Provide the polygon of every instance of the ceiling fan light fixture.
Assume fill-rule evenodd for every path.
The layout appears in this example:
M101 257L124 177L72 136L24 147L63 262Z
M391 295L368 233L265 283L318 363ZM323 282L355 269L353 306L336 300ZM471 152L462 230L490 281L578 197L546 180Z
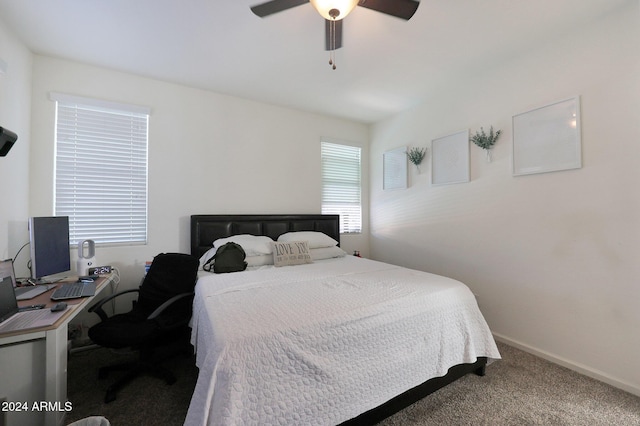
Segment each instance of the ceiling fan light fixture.
M310 0L310 2L323 18L329 20L340 20L347 16L355 7L358 3L359 0Z

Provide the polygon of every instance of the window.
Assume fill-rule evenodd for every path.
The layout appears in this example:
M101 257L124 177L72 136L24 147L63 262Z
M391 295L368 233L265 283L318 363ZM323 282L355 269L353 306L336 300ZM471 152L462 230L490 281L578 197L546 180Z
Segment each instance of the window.
M71 245L90 238L97 243L147 243L147 155L149 110L146 108L52 93L50 98L56 102L55 167L54 211L57 216L69 216Z
M360 233L362 229L361 184L361 147L334 143L322 141L321 146L322 170L322 214L340 214L340 233Z

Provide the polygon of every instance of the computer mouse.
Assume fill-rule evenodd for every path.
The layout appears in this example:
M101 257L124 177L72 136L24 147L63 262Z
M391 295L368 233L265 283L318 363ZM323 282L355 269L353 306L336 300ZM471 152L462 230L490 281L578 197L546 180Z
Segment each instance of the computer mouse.
M67 307L67 303L63 302L59 302L57 303L51 307L51 312L56 312L65 310Z

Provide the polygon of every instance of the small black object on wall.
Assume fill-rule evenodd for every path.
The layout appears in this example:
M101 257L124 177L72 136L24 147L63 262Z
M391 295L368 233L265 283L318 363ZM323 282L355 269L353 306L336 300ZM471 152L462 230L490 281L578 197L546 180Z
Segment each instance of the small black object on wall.
M5 157L17 139L17 135L13 132L5 128L0 127L0 156Z

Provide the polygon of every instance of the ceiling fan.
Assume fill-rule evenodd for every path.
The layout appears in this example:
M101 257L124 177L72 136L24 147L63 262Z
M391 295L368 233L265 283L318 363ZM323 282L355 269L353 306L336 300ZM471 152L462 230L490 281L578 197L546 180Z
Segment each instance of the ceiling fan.
M342 47L342 20L357 6L363 7L403 19L408 20L412 17L418 8L419 2L414 0L272 0L251 7L252 12L259 17L265 17L307 3L311 3L325 20L325 50L331 51L329 64L335 69L335 50Z

